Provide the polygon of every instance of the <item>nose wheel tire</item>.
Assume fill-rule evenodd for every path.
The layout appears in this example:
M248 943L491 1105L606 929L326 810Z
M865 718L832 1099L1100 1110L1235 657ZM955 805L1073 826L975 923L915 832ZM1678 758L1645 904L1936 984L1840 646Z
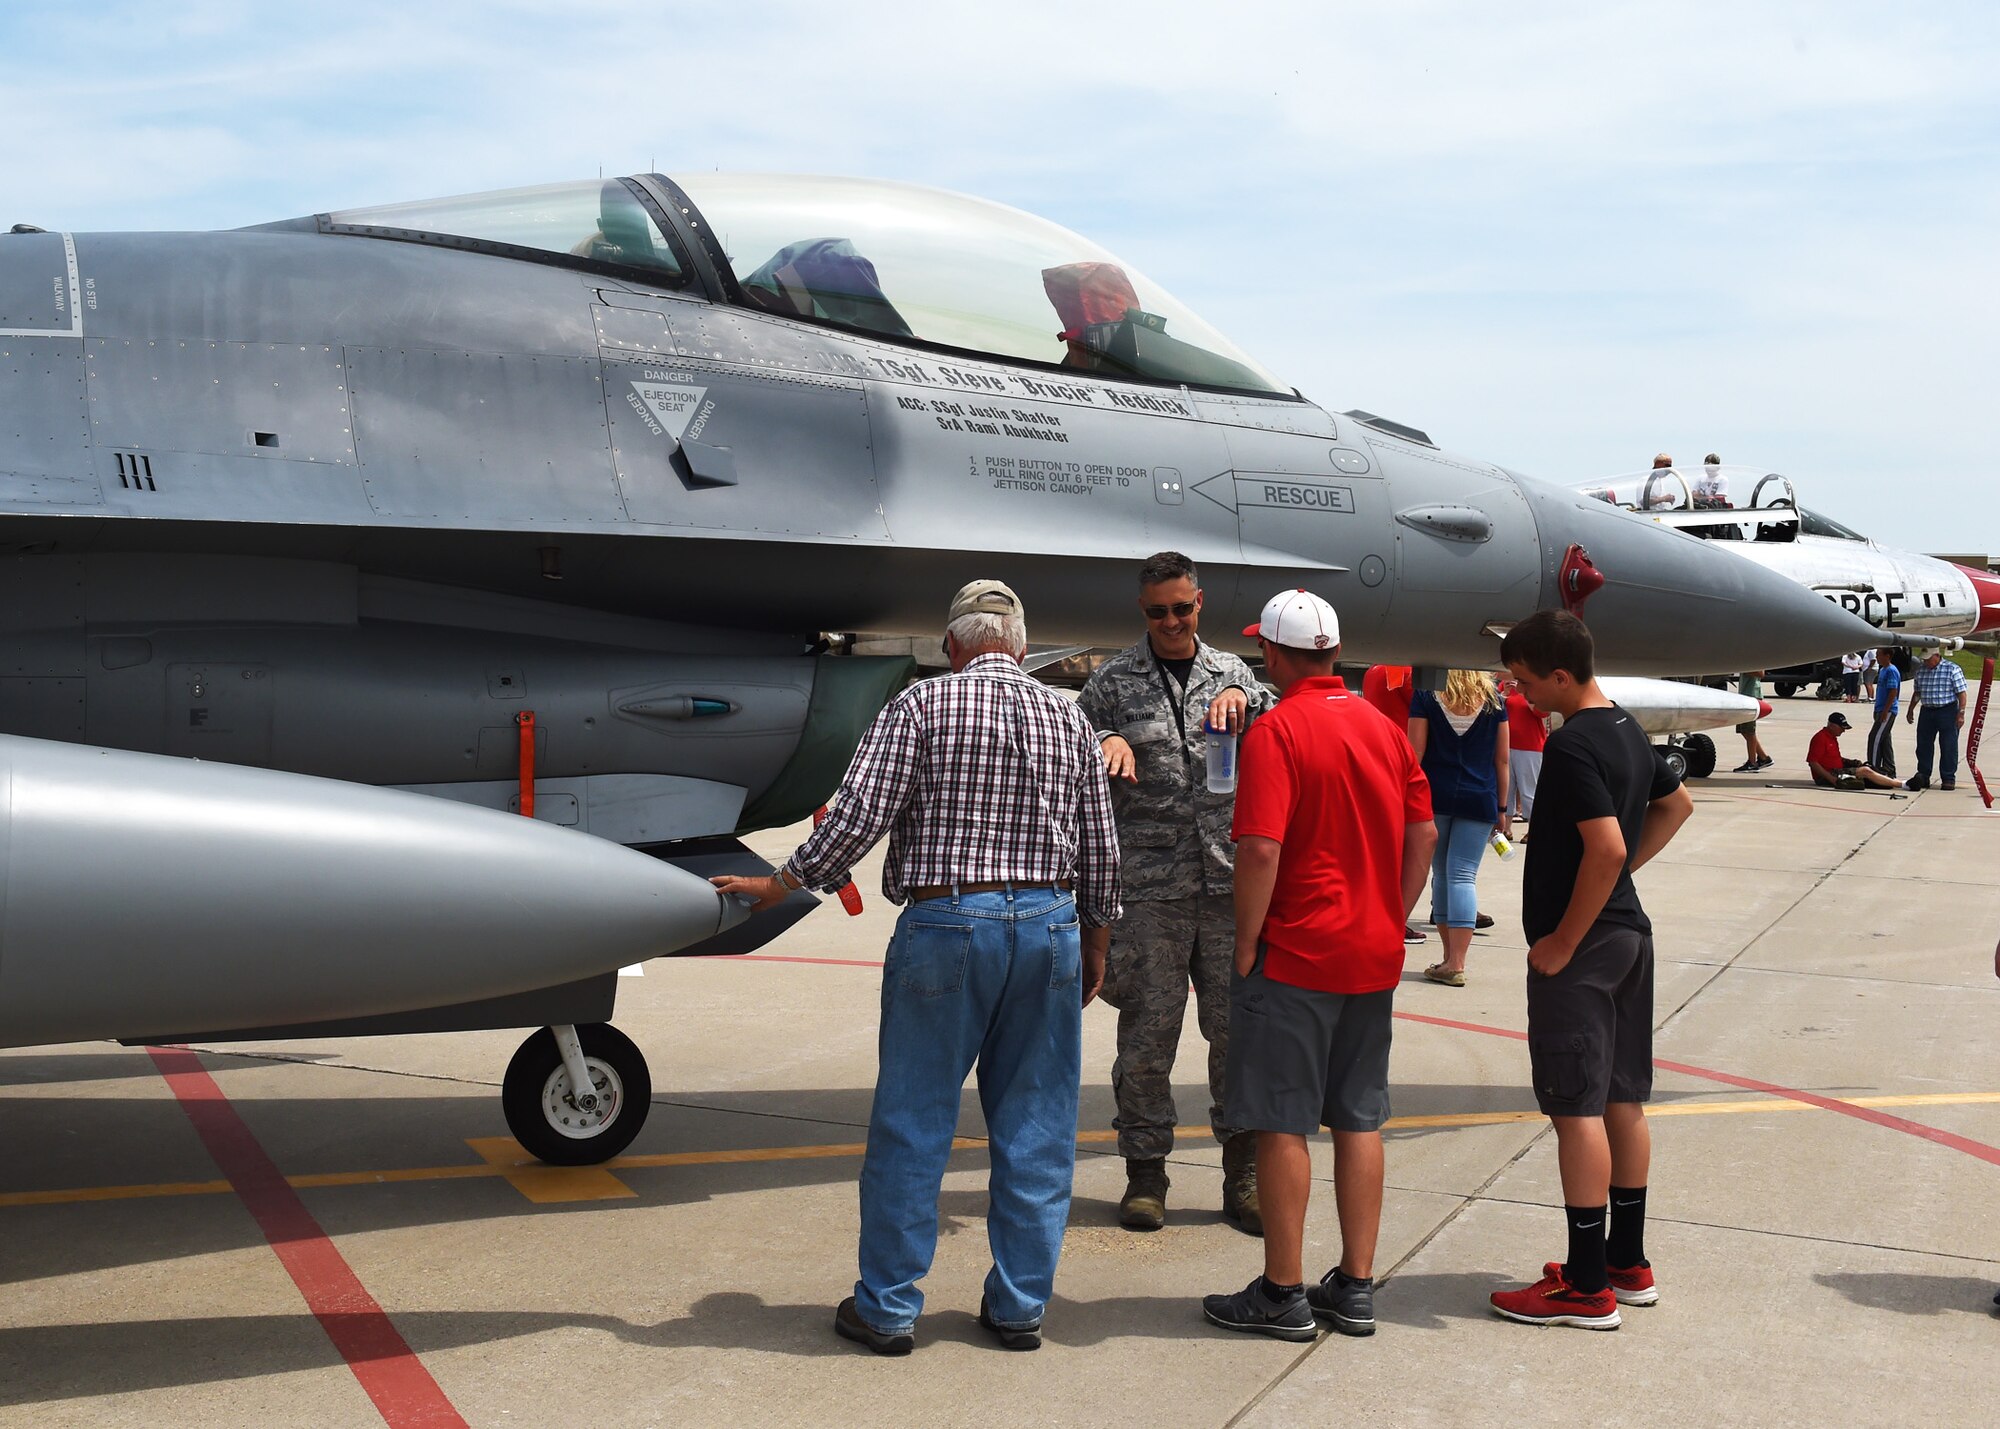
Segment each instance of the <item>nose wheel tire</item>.
M1717 761L1717 750L1712 738L1705 734L1695 733L1687 736L1681 745L1686 765L1686 777L1697 778L1706 778L1714 772Z
M1676 745L1665 745L1658 748L1669 768L1677 779L1685 779L1688 773L1688 762L1687 755L1681 747Z
M609 1024L585 1024L575 1027L592 1085L584 1095L577 1094L553 1030L543 1027L523 1043L510 1062L503 1081L502 1104L508 1127L525 1150L550 1165L596 1165L621 1153L640 1132L650 1108L651 1083L644 1056L632 1041Z

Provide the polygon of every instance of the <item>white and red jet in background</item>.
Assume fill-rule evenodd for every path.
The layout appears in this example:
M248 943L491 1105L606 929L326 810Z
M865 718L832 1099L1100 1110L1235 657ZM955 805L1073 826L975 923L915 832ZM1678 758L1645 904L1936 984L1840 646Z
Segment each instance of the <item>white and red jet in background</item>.
M1813 590L1886 633L1954 638L1993 637L2000 629L2000 577L1925 555L1884 546L1832 520L1800 507L1790 479L1759 467L1722 465L1696 467L1687 475L1671 466L1579 485L1578 490L1708 540Z

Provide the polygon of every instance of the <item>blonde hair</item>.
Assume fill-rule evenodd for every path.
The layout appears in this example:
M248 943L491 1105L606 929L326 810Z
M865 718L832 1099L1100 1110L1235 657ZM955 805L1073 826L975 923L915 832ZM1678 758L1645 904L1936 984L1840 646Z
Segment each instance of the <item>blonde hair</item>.
M1445 688L1440 697L1440 702L1447 711L1462 717L1479 713L1482 708L1500 709L1502 702L1494 680L1483 671L1455 669L1448 672Z

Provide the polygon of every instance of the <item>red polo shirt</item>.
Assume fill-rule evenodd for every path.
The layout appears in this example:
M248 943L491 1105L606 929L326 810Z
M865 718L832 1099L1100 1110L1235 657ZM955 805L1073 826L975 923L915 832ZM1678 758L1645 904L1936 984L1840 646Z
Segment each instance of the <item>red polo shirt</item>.
M1817 766L1835 774L1843 772L1844 762L1837 736L1831 728L1823 727L1809 739L1807 758L1808 766Z
M1385 716L1407 736L1407 727L1414 690L1412 667L1377 665L1369 668L1363 675L1362 696Z
M1259 836L1281 842L1277 882L1263 928L1266 976L1283 983L1335 993L1371 993L1396 986L1404 959L1401 875L1405 825L1432 819L1430 791L1406 734L1346 687L1340 678L1326 675L1297 682L1244 736L1233 828L1234 839Z

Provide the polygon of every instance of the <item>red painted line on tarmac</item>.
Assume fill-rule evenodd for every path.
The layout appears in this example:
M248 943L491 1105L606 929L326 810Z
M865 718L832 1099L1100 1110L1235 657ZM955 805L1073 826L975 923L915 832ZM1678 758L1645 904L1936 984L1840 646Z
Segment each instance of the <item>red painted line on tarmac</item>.
M1676 1062L1654 1059L1657 1068L1812 1105L1936 1143L2000 1166L2000 1148L1871 1108L1759 1080ZM1443 1028L1501 1037L1526 1042L1527 1034L1519 1030L1401 1011L1392 1014L1398 1019ZM742 955L729 959L881 968L881 962Z
M464 1429L466 1423L328 1237L195 1054L183 1048L148 1047L148 1052L214 1161L259 1226L311 1310L386 1423L394 1429Z
M1655 1058L1654 1067L1814 1106L1930 1141L2000 1166L2000 1148L1879 1110L1764 1081L1669 1060ZM1394 1017L1425 1024L1525 1041L1528 1034L1517 1030L1398 1011Z

